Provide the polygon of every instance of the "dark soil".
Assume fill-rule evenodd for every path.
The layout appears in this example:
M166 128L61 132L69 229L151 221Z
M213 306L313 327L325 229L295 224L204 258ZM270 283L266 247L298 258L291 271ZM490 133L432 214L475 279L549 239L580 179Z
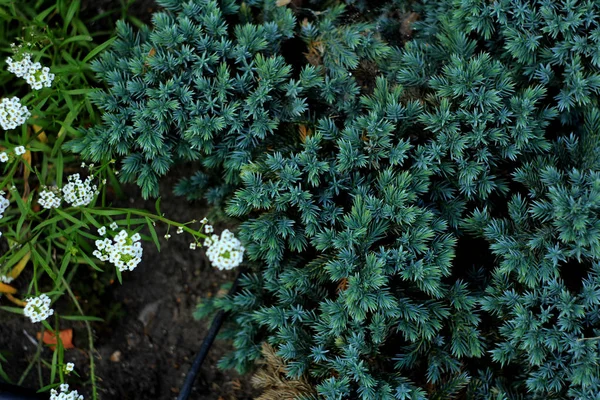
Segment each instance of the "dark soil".
M123 285L115 283L108 296L111 303L122 304L125 315L113 325L105 327L95 345L98 353L97 375L102 379L103 399L174 399L210 325L210 320L194 321L192 314L201 298L216 295L222 284L235 280L236 271L222 272L213 268L205 257L203 250L189 250L190 237L185 234L177 235L171 230L172 238L167 241L162 239L167 227L156 226L161 242L161 252L148 242L145 247L143 264L131 273L124 275ZM205 362L190 399L250 398L247 379L242 379L234 371L221 371L216 368L217 361L229 350L229 344L217 341L213 346ZM169 218L180 221L199 220L207 215L206 209L200 204L188 204L184 199L172 196L169 182L162 191L161 211ZM130 206L154 210L154 201L141 202L136 188L128 188L136 195L130 199ZM215 230L219 232L226 227L216 225Z

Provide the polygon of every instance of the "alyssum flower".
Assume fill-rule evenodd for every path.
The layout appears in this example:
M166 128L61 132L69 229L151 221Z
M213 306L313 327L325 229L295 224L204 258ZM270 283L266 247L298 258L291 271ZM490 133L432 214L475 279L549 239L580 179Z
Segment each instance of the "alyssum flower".
M40 62L32 62L30 53L23 53L21 60L17 61L10 57L6 59L7 66L8 71L20 78L24 78L29 85L35 90L39 90L45 87L50 87L55 77L48 67L43 67Z
M3 98L0 103L0 126L5 130L13 129L25 123L26 121L31 115L27 107L21 104L19 97L12 97L11 99Z
M39 193L39 197L38 202L43 208L47 209L56 208L60 207L61 202L61 198L58 194L58 188L47 188Z
M60 384L60 393L55 389L51 389L50 393L51 395L49 400L83 400L84 396L79 394L77 390L69 391L69 384Z
M241 244L241 242L228 230L224 230L221 235L221 237L214 235L210 238L205 239L204 246L208 247L206 254L213 266L221 270L227 270L235 268L242 263L245 249Z
M68 182L62 189L63 196L65 201L75 207L88 205L93 199L95 195L99 194L97 186L92 184L92 176L88 176L85 181L82 181L78 173L68 177Z
M70 362L69 362L65 365L64 370L67 374L68 373L72 372L74 369L74 363Z
M125 230L121 230L113 239L107 238L95 241L97 249L93 251L93 255L102 261L108 261L115 265L121 272L126 270L133 271L141 261L143 251L140 240L141 236L137 233L130 236Z
M24 309L24 315L30 318L33 323L40 322L46 319L54 313L53 309L50 308L51 300L46 294L41 294L40 296L31 298L26 301L26 305Z

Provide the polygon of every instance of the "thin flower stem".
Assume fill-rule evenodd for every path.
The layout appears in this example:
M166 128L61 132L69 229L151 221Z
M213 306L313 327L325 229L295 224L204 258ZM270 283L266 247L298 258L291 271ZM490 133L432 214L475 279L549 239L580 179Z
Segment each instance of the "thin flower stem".
M90 373L90 377L92 386L92 399L97 400L97 392L95 371L94 354L95 350L93 342L93 335L91 327L89 321L84 321L87 330L89 342ZM81 307L64 276L63 275L62 280L68 292L80 314L83 316L85 315Z
M157 215L153 213L138 209L113 208L111 207L103 207L101 208L95 208L93 209L104 211L116 211L126 213L130 213L138 216L147 217L154 221L161 222L177 227L181 227L185 231L195 236L199 236L205 239L207 236L196 230L187 227L187 224L174 221L162 216L163 215ZM194 220L193 222L198 222Z

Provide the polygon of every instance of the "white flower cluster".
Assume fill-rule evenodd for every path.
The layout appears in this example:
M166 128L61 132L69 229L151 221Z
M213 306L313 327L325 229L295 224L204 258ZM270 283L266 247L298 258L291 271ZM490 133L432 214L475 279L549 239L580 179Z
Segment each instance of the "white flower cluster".
M0 104L0 125L5 130L13 129L25 123L25 122L31 115L27 107L21 104L19 97L12 97L11 99L3 98Z
M237 238L234 237L233 233L228 230L224 230L222 233L220 239L218 235L214 235L210 238L205 239L204 246L208 247L206 254L213 266L221 270L227 270L232 269L238 266L242 263L245 249Z
M8 66L7 70L20 78L24 78L29 85L35 90L39 90L45 87L50 87L55 77L48 67L44 67L38 62L32 62L30 53L23 53L21 61L15 61L10 57L7 58L6 62Z
M26 305L24 309L24 315L30 318L33 323L39 322L45 320L55 312L50 308L51 300L46 294L42 294L39 296L28 299Z
M114 264L121 272L126 270L133 271L141 261L143 251L140 240L141 236L137 233L130 236L125 230L121 230L112 240L108 238L101 240L96 240L95 242L97 249L93 251L93 255L102 261L108 261ZM103 227L98 230L102 235L106 232L106 228Z
M68 182L62 189L63 196L65 201L75 207L88 205L98 193L97 186L92 184L92 176L88 176L85 181L82 181L78 173L68 177Z
M51 392L50 400L83 400L84 396L79 394L77 390L69 391L69 384L60 384L60 394L56 389L51 389L50 394Z
M5 275L0 275L0 282L7 284L10 284L14 279L13 277Z
M12 59L14 58L8 57L6 60L7 66L7 70L15 75L19 78L24 78L29 71L29 67L33 64L31 60L31 54L27 53L23 53L21 61L16 61Z
M5 192L4 191L0 191L0 218L2 218L4 213L10 204L9 200L8 199L4 197Z
M56 208L60 207L62 199L57 195L58 188L48 188L40 192L38 202L43 208L48 209Z

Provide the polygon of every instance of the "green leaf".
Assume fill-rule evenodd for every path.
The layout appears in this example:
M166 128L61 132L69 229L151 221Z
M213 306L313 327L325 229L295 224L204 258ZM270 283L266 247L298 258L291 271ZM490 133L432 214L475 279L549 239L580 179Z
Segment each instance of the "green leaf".
M86 316L66 315L60 315L59 317L62 319L76 321L86 321L101 322L105 322L102 318L90 316Z
M104 216L110 216L121 215L125 213L123 211L115 210L106 210L94 208L88 208L87 210L90 214L94 214Z
M43 269L53 281L56 285L58 283L56 278L56 274L54 273L49 265L46 261L38 252L33 245L31 248L32 260L43 268Z
M63 219L60 215L52 218L48 219L41 223L36 226L32 231L32 233L35 233L41 230L47 226L50 225L54 224Z
M2 364L0 364L0 378L1 378L6 382L10 384L13 384L13 382L8 376L5 372L2 366ZM2 359L3 359L2 361L6 362L6 361L3 356Z
M101 52L108 47L113 44L113 43L116 39L116 37L111 38L105 42L99 45L91 51L88 54L82 61L83 63L87 63L99 53Z
M70 221L74 224L83 226L88 229L89 229L89 226L81 221L63 211L57 208L55 211L64 218L69 220Z
M25 245L11 257L6 262L3 266L4 270L8 270L13 266L17 264L25 255L30 249L29 246Z
M71 37L62 42L59 47L62 47L67 44L72 42L79 41L93 41L93 39L91 36L87 35L78 35Z
M82 213L86 218L94 227L99 228L102 226L87 210L83 209L82 212Z
M161 197L158 197L155 203L155 209L158 216L162 215L160 209L161 201Z
M159 252L160 250L160 243L158 239L158 237L151 220L149 217L146 217L146 221L151 235L154 242L158 250Z
M72 246L72 242L70 240L67 244L67 250L64 255L62 260L61 265L56 282L57 282L57 287L58 285L62 279L70 262L72 255L70 251L69 251Z
M81 254L82 258L94 269L100 272L101 272L105 271L97 265L86 253L82 251Z
M68 29L70 23L77 12L80 8L80 0L71 0L71 3L64 18L64 22L63 29L66 33Z
M61 229L57 232L51 235L46 238L48 240L54 240L61 237L65 237L70 234L76 231L80 230L80 228L85 224L81 221L77 222L79 223L73 225L66 229ZM83 232L80 233L83 234Z
M98 91L98 89L92 88L89 88L85 89L75 89L63 91L63 93L71 95L88 95L93 92Z
M50 382L54 382L56 377L57 365L58 352L54 350L52 358L52 363L50 377ZM43 323L48 322L46 321L42 321ZM52 328L48 330L52 331ZM58 345L58 340L57 343Z
M52 150L51 157L54 157L58 154L60 154L62 144L67 136L66 132L67 133L78 116L84 102L80 102L77 106L70 107L71 109L63 121L58 123L62 126L57 135L57 139Z
M56 5L54 5L39 13L34 20L34 22L41 22L51 13L56 9Z
M23 308L18 307L4 306L0 306L0 310L2 310L13 313L22 315L24 314L23 309Z
M59 383L53 383L55 384L51 384L44 386L36 391L38 392L36 393L40 393L48 391L51 389L55 388L59 386Z

